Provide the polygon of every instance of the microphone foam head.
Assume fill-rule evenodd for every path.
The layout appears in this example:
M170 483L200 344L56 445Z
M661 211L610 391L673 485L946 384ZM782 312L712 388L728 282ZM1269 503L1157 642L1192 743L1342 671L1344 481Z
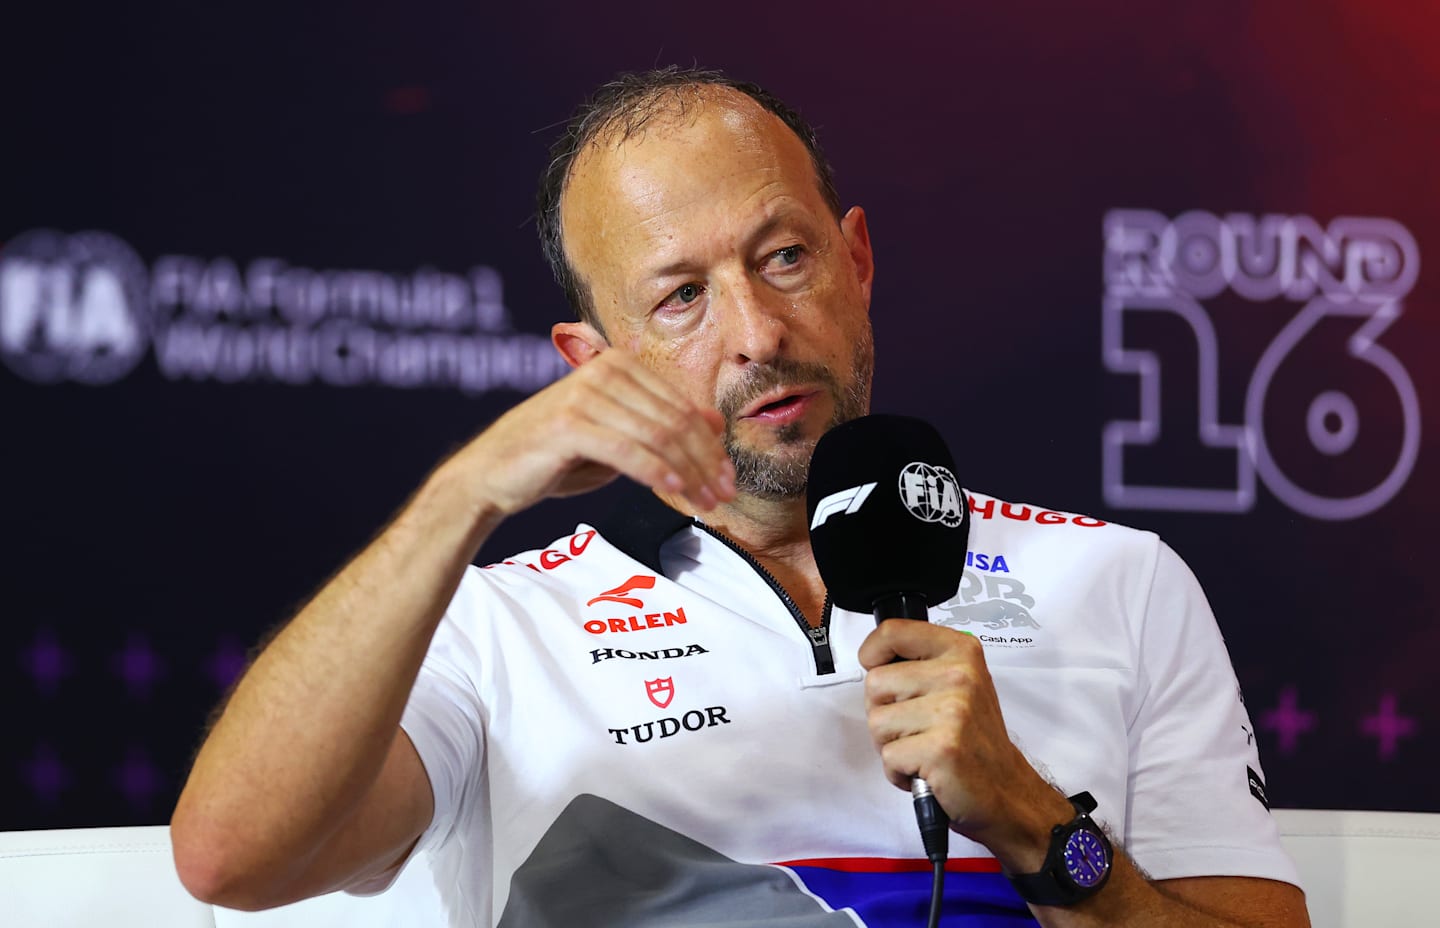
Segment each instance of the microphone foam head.
M954 461L941 435L924 420L894 415L870 415L839 425L819 439L811 461L807 494L807 509L812 547L819 571L836 606L852 611L870 613L876 600L899 593L920 594L931 607L954 597L963 572L970 520L968 503L954 473Z

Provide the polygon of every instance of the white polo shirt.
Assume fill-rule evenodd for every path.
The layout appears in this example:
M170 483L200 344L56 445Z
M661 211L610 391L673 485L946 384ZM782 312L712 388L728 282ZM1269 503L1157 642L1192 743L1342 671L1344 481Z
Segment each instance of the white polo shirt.
M401 723L422 757L435 794L435 819L420 840L449 881L452 925L756 925L923 925L930 880L908 794L888 784L867 730L858 647L875 625L871 616L833 609L822 632L809 631L771 583L725 540L654 502L601 533L587 525L548 548L467 572L434 638ZM931 621L971 632L981 639L1011 737L1037 768L1067 794L1087 789L1099 802L1095 815L1154 879L1229 874L1298 882L1266 805L1253 732L1218 628L1193 574L1157 536L1088 518L971 495L970 551L957 597L931 611ZM986 848L952 834L945 901L948 924L1034 924Z

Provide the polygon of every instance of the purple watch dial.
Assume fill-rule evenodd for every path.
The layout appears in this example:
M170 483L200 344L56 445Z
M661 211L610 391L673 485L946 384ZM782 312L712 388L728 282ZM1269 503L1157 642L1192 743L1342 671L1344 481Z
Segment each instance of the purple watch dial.
M1110 866L1110 860L1103 842L1097 834L1090 830L1082 827L1074 831L1068 838L1065 845L1063 857L1066 872L1077 886L1087 888L1097 885L1105 876Z

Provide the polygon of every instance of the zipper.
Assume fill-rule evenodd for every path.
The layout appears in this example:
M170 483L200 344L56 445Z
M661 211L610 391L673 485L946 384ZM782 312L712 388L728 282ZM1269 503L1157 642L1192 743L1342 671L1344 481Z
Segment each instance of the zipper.
M764 579L785 606L811 645L817 674L826 675L835 673L835 665L828 635L832 610L832 604L828 590L824 601L820 625L812 628L793 599L779 582L756 558L727 536L698 520L693 520L693 524L721 542L738 555L757 573Z

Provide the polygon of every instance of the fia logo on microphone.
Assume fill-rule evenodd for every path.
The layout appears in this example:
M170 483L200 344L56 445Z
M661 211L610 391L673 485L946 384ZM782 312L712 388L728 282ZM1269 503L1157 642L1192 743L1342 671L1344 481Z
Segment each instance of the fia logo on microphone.
M957 480L948 468L921 462L912 462L903 468L899 476L898 487L901 500L911 514L925 522L939 522L950 528L958 527L962 520L962 497Z

